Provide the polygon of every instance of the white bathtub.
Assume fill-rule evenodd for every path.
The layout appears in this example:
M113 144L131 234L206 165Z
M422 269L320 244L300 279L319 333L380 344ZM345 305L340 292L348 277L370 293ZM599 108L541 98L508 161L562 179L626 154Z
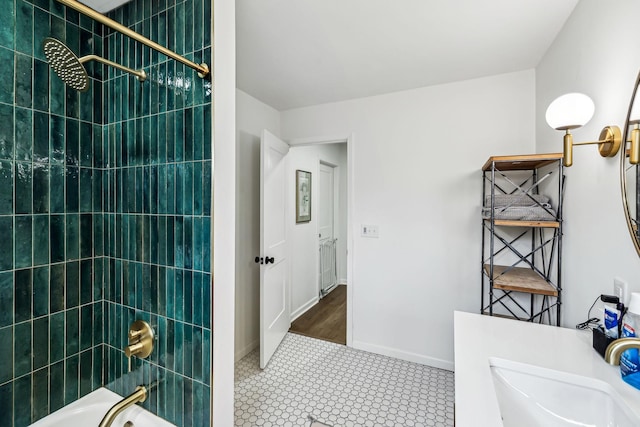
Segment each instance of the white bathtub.
M110 391L105 388L99 388L93 392L53 413L31 425L33 427L75 427L98 426L100 422L111 406L123 398L119 395ZM115 427L123 427L127 421L132 422L134 427L175 427L174 425L147 411L138 405L134 405L117 416L112 426Z

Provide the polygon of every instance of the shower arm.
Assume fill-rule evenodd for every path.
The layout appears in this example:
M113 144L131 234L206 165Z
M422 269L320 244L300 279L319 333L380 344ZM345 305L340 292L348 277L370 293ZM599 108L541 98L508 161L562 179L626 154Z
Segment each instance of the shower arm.
M210 69L206 63L198 64L193 62L157 43L141 35L121 24L113 20L85 5L76 0L57 0L58 2L79 12L109 27L114 30L119 32L155 50L164 55L184 64L197 71L199 77L204 78L210 75ZM112 63L108 65L116 66Z
M135 75L137 79L141 82L145 81L147 77L145 70L134 70L119 64L96 55L87 55L80 58L79 57L79 61L82 65L86 62L93 60L107 65L129 73Z

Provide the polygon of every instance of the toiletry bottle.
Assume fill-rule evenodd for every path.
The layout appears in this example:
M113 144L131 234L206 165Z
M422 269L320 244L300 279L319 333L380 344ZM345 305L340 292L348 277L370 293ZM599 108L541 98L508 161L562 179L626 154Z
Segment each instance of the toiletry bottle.
M619 300L617 296L601 295L601 299L604 303L603 316L603 323L606 336L615 339L619 338L619 323L621 320L621 314L617 307Z
M640 366L639 353L638 349L630 349L623 352L620 361L620 368L622 379L629 384L640 390ZM627 313L624 317L624 321L622 329L622 337L635 337L640 336L640 293L632 293Z

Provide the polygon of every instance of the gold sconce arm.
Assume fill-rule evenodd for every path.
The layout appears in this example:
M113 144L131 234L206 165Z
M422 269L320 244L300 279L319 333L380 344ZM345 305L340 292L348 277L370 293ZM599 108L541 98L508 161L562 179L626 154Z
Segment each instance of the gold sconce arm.
M616 155L620 148L622 139L620 128L617 126L606 126L600 133L598 141L574 143L572 134L570 133L570 129L566 129L566 133L564 137L564 143L563 162L564 166L570 167L573 163L573 146L580 145L590 145L597 144L598 146L599 152L602 157L612 157ZM640 129L638 135L640 138Z
M631 144L629 150L629 162L634 165L640 163L640 127L638 123L635 123L633 128L631 132L631 138L630 142Z

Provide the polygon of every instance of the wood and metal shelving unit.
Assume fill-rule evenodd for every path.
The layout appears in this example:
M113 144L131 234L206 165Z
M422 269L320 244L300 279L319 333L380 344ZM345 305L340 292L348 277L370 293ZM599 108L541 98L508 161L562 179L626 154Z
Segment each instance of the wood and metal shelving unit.
M488 209L488 214L482 217L482 278L481 313L494 316L506 317L527 321L560 325L562 298L561 273L562 261L562 211L564 184L562 153L490 157L483 166L483 207ZM552 197L554 208L554 217L541 220L496 219L495 195L520 195L533 201L533 195L542 194L544 188L544 194Z

